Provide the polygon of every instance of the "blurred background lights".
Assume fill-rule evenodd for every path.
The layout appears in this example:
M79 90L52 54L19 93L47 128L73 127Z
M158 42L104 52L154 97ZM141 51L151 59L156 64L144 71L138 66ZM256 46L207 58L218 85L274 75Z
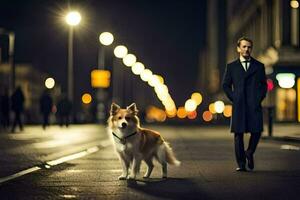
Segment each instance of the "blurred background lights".
M187 115L187 113L185 109L183 108L185 107L179 107L177 111L177 115L179 119L180 117L182 119L186 117Z
M189 113L188 113L187 117L190 119L195 119L197 116L197 112L195 110L193 111Z
M67 24L72 25L70 26L75 26L79 24L81 20L81 16L79 12L75 11L71 11L73 12L69 12L66 16L66 20Z
M213 116L211 112L209 111L205 111L202 116L204 121L208 122L212 120Z
M123 58L127 55L128 51L128 50L125 46L121 45L120 45L116 47L115 47L114 51L114 55L118 58Z
M141 62L138 62L134 63L134 64L131 69L134 74L136 75L140 75L144 70L145 69L144 64L141 63Z
M214 103L215 111L218 113L222 113L224 110L225 106L223 101L217 101Z
M290 5L292 8L296 8L295 9L299 7L299 2L296 0L292 0L290 1Z
M185 103L185 110L188 112L192 112L192 111L196 110L197 105L195 101L192 99L188 99Z
M195 104L200 105L202 102L202 95L198 92L196 92L191 95L191 99L192 99L197 103Z
M82 95L82 101L84 104L88 104L91 103L92 99L91 95L88 93L86 93Z
M152 75L148 81L148 84L152 87L159 86L157 85L161 84L159 77L156 75Z
M224 112L223 110L223 115L226 117L231 117L232 115L232 106L230 105L225 105Z
M54 79L50 77L51 78L47 78L45 81L45 87L49 89L52 89L55 85L55 80Z
M155 92L158 94L168 94L168 87L167 86L163 84L160 84L155 87Z
M161 84L164 84L164 78L160 75L156 75L159 80Z
M133 66L136 62L136 60L137 60L135 55L131 54L127 54L123 59L124 66L125 65L129 67Z
M100 43L106 46L107 46L113 43L114 39L113 35L109 32L104 32L100 34L99 39Z
M217 113L216 112L214 103L210 103L212 104L209 104L209 111L213 114Z
M177 110L175 109L171 110L166 110L167 117L172 118L176 116L177 112Z
M292 88L295 84L295 74L291 73L280 73L276 75L276 78L280 87L283 88Z
M140 75L141 79L146 82L152 77L152 71L148 69L146 69L143 71L142 72Z

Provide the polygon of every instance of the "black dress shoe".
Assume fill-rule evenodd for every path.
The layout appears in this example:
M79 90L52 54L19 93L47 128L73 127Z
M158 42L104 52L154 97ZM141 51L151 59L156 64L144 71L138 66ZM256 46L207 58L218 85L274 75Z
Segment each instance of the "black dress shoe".
M252 170L254 169L254 160L253 155L246 152L245 155L246 155L247 163L249 169Z
M236 167L236 171L240 172L244 172L247 171L245 167L238 167L237 169Z

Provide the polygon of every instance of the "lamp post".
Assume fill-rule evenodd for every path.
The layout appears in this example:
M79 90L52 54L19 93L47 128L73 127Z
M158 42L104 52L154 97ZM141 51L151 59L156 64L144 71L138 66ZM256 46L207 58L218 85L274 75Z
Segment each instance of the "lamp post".
M74 94L73 96L74 90L74 83L73 78L74 74L73 65L73 40L74 30L74 26L76 26L80 23L81 19L81 16L79 12L75 11L70 11L66 16L66 21L69 26L68 45L68 90L67 88L68 94L68 98L73 104L74 102L73 103Z
M105 121L106 115L106 111L107 103L104 103L107 101L108 93L105 89L105 87L98 87L96 90L96 99L97 109L96 117L98 121L103 122ZM109 73L109 71L105 70L105 48L104 48L100 45L99 44L98 59L98 67L99 72L105 72ZM114 39L113 35L109 32L104 32L99 35L99 41L101 45L107 46L111 45L113 43Z

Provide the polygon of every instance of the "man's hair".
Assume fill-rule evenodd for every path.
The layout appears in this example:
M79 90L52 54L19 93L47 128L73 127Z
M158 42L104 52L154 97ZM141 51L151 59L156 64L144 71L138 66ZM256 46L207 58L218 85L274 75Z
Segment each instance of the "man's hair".
M239 47L242 40L243 41L244 40L251 43L251 46L253 46L253 41L249 38L244 36L240 38L239 38L237 42L237 46Z

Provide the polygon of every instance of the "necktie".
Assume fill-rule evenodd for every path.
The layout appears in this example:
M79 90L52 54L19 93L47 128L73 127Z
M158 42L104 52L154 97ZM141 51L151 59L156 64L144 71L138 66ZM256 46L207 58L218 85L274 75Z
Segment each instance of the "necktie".
M245 70L247 71L249 66L247 65L249 65L249 61L245 60L247 61L244 61L245 65Z

